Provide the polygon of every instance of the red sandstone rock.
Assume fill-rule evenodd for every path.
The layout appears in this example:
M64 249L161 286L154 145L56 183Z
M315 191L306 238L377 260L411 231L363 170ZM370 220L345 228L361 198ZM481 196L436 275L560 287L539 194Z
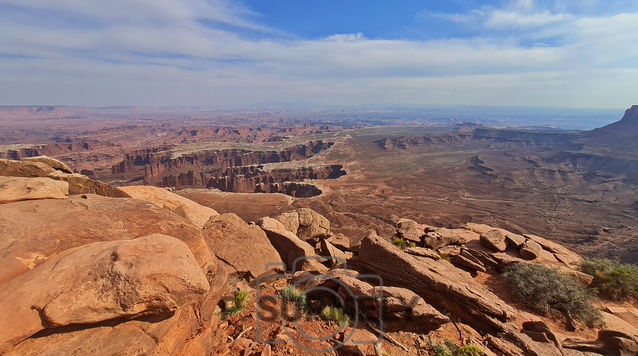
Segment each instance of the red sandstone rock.
M265 232L272 245L276 249L280 256L282 261L285 263L288 270L297 271L305 270L306 271L314 271L325 272L328 268L320 263L320 258L316 255L312 246L298 238L295 234L288 230L274 229L268 229L268 225L264 225L263 222L269 220L262 220L262 228Z
M493 229L480 235L480 240L482 244L494 250L499 251L505 251L507 247L505 241L505 235L502 231L497 229Z
M3 316L0 325L0 351L14 345L42 329L74 324L88 324L118 318L170 312L187 303L191 302L210 289L205 275L198 265L187 245L172 237L156 234L132 240L99 242L69 249L49 259L32 270L4 284L0 290L0 312Z
M484 287L472 279L468 274L457 269L450 264L443 263L425 258L418 259L396 248L389 242L371 233L363 241L357 258L350 261L350 264L367 273L373 273L381 276L384 280L384 284L407 288L411 290L438 309L447 311L456 315L467 323L488 329L498 329L502 327L501 323L514 317L515 313L514 309Z
M520 249L520 256L525 259L528 260L532 260L538 258L540 255L542 248L539 244L534 241L528 238Z
M37 156L33 157L27 157L20 159L24 161L38 162L46 164L55 169L61 171L65 173L73 173L73 170L65 163L57 159L46 156Z
M60 199L68 197L69 186L67 182L58 181L48 178L35 178L13 177L6 177L0 176L0 204L23 200L46 199Z
M119 188L133 198L140 200L148 201L157 205L165 208L187 219L197 226L202 227L213 216L219 215L215 210L201 205L174 193L170 192L165 189L149 186L127 186Z
M397 235L401 238L420 243L422 238L425 234L425 226L416 222L416 221L409 219L401 219L396 223L396 227Z
M276 217L287 229L297 235L301 239L305 241L313 241L317 242L322 238L327 238L330 234L330 222L325 217L311 209L307 208L302 208L284 213Z
M263 230L259 226L250 225L233 213L226 213L219 216L214 216L204 225L203 234L212 252L221 260L230 266L233 272L242 273L247 272L254 278L281 266L282 261L277 251L271 244Z
M75 173L69 174L55 169L44 163L33 161L19 161L0 159L0 176L27 177L47 177L56 180L66 181L69 185L69 194L96 194L111 197L129 197L127 194L115 187L109 185L105 183L93 180L83 175Z

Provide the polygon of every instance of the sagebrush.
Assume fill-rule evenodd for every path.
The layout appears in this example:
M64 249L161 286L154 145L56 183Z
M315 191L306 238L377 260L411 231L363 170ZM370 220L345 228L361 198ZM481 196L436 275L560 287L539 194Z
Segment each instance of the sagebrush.
M613 260L601 258L592 258L584 261L581 266L582 271L594 277L591 286L599 291L601 295L617 300L626 299L630 297L634 298L638 297L638 266L632 264L622 263L618 260Z
M595 292L585 287L574 277L563 274L557 270L537 264L523 263L515 263L507 268L503 275L506 282L510 287L514 297L520 302L542 314L561 313L582 321L590 326L600 325L601 314L594 306Z
M430 344L431 352L436 356L482 356L486 354L477 346L470 344L466 344L458 347L455 343L450 340L446 339L443 343Z

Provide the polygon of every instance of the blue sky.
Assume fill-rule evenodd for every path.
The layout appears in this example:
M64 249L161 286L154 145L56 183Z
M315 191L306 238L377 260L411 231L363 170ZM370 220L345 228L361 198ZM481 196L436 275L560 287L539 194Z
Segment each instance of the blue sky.
M220 106L247 105L270 101L333 104L403 103L408 104L543 106L621 108L638 103L638 0L428 0L338 0L80 0L0 0L0 105L53 104L78 105L203 105Z

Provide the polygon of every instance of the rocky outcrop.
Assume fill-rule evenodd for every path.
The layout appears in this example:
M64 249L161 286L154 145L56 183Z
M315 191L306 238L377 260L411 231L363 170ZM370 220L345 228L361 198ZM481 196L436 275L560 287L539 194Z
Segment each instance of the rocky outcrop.
M275 218L285 226L285 228L292 232L305 241L317 242L321 239L330 236L330 222L325 217L311 209L307 208L301 208L281 214Z
M478 238L478 235L470 231L462 229L450 229L429 227L425 229L426 233L423 241L425 246L434 249L436 249L450 245L462 245L470 240Z
M263 230L258 225L250 225L233 213L226 213L219 216L214 216L204 225L203 234L210 249L218 258L229 266L232 272L240 275L248 273L251 278L255 278L280 266L282 262L278 252L271 244Z
M536 242L530 239L527 239L523 245L520 250L520 256L525 259L528 260L533 260L539 257L541 253L542 249L541 245L540 245Z
M321 252L321 256L327 258L327 262L329 266L335 266L346 261L350 256L343 252L333 245L326 239L321 239L320 246Z
M84 285L71 284L73 291L63 293L44 304L31 304L49 312L50 326L37 322L47 328L6 351L8 355L81 354L94 353L97 347L103 352L115 354L180 354L209 355L218 341L211 339L218 325L215 314L215 309L226 287L226 273L221 263L214 257L204 239L200 228L168 210L147 202L126 198L110 198L89 194L63 199L46 199L14 202L0 205L0 230L4 233L0 244L0 264L4 267L0 272L0 291L7 285L16 286L9 291L19 290L36 273L57 273L79 283L86 280ZM129 253L128 247L115 254L104 252L105 259L94 259L99 255L96 251L71 258L64 254L70 249L81 249L97 242L131 247L135 250ZM103 304L93 303L86 309L79 299L72 298L74 294L90 297L95 292L100 298L110 296L110 290L124 292L116 295L122 301L111 308L101 309ZM169 247L159 244L131 244L127 241L154 233L174 236L184 243L172 239ZM193 260L197 275L204 276L206 280L196 279L191 299L187 290L184 294L175 288L188 282ZM120 267L99 271L86 266L87 259L94 263L105 261ZM105 290L92 288L111 275L120 277L114 279L118 284ZM58 278L52 274L46 282L40 282L43 290L57 290L47 283ZM72 277L62 273L62 265L74 272L76 264L79 269ZM175 284L169 275L162 277L163 272L175 271L171 268L177 268ZM143 286L136 285L135 276L140 276ZM172 290L178 292L173 299L168 298ZM177 255L177 262L172 256L166 261L163 257ZM147 270L145 261L153 262ZM98 300L108 304L109 298ZM56 326L67 322L72 323L66 326ZM162 293L152 296L151 291ZM128 286L122 290L115 286ZM27 296L24 301L34 301ZM58 284L65 288L69 284ZM134 299L141 295L145 299Z
M196 203L191 200L161 188L149 186L127 186L119 188L135 199L147 201L165 208L187 219L197 226L202 227L213 216L219 215L215 210Z
M261 219L260 224L261 228L265 231L268 238L281 257L281 260L285 263L287 270L294 271L312 271L325 272L328 268L320 263L320 259L316 254L312 246L298 237L292 232L288 230L272 228L273 222L267 219Z
M32 270L4 284L0 292L2 320L0 324L0 351L16 344L44 328L51 328L74 324L91 324L107 320L172 312L187 303L192 302L209 290L209 283L186 244L172 237L164 235L151 235L132 240L100 242L69 249L49 259Z
M54 180L49 178L35 178L13 177L6 177L0 176L0 204L23 200L44 199L57 199L66 198L69 193L69 186L67 182Z
M501 328L503 322L510 320L515 316L515 311L502 300L463 272L448 264L426 258L419 259L398 249L389 242L373 234L369 234L362 242L358 256L349 263L364 272L377 274L381 276L386 284L410 289L438 309L453 313L466 322L480 329L487 330L497 330Z
M396 224L397 237L398 236L404 239L420 243L425 232L425 226L416 222L416 221L409 219L400 219Z
M623 150L627 150L628 147L635 147L636 143L636 137L638 130L638 105L634 105L626 110L621 120L586 133L585 135L588 145L597 146L607 146L616 147L620 146Z
M0 272L0 283L28 271L48 258L64 250L94 242L132 239L155 233L159 233L176 237L188 244L201 265L218 263L214 258L201 234L201 230L185 219L163 208L147 202L126 198L110 198L88 194L84 197L76 196L65 199L50 199L23 201L0 205L0 227L3 237L0 241L0 265L5 266Z
M493 229L480 235L480 240L482 244L494 250L499 251L505 251L507 247L505 240L506 240L506 235L501 231L497 229Z
M109 185L105 183L93 180L83 175L76 173L69 174L65 173L39 161L20 161L0 159L0 176L27 177L47 177L53 179L67 182L69 187L69 194L95 194L110 197L129 197L127 194L115 187Z
M535 235L525 234L524 237L533 241L537 243L546 251L550 252L553 256L557 260L570 267L578 266L582 262L582 258L579 255L560 244Z
M26 157L21 160L28 161L38 162L46 164L51 167L64 173L73 173L73 170L65 163L57 159L46 156L37 156L33 157Z
M319 277L306 273L298 274L295 279L295 285L299 286L309 295L315 297L334 298L335 294L331 293L329 289L338 294L345 303L346 310L351 314L358 312L370 320L383 321L384 331L401 331L424 332L435 330L451 320L427 303L419 296L409 289L389 286L374 286L364 280L370 276L360 276L354 271L342 269L334 269ZM379 282L373 280L369 282Z
M56 171L50 166L44 163L38 162L32 162L0 159L0 176L27 177L48 177Z

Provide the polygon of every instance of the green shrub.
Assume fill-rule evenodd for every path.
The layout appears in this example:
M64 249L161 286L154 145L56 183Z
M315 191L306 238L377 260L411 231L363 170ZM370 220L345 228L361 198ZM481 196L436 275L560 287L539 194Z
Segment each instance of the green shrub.
M435 356L483 356L484 352L478 347L474 345L468 344L459 347L455 343L450 340L446 339L443 343L430 344L430 347Z
M246 308L248 300L249 294L248 290L238 290L234 295L233 306L226 310L221 313L224 315L234 315L242 312Z
M593 292L587 289L575 278L564 274L556 270L538 264L522 263L515 263L507 268L503 275L515 298L541 314L556 313L569 314L574 318L582 321L591 326L597 325L601 319L601 313L593 307L593 303L595 296Z
M302 291L292 286L287 286L280 290L280 294L284 300L288 300L289 301L294 302L297 307L305 309L307 305L307 298L306 294Z
M409 247L417 247L416 243L412 241L407 241L399 237L395 236L396 237L392 237L391 241L393 245L400 249L405 249Z
M434 345L433 346L433 351L435 356L453 356L452 351L444 344L436 344Z
M631 264L622 263L618 260L613 260L601 258L592 258L585 261L581 266L582 271L594 277L591 286L597 289L603 295L610 298L618 300L622 299L626 299L630 297L638 297L638 266Z
M350 323L350 317L346 314L345 314L341 308L334 307L330 306L325 306L321 312L321 317L326 320L338 321L341 326L345 325Z
M468 344L461 346L458 351L458 356L482 356L486 354L477 346L469 344Z

